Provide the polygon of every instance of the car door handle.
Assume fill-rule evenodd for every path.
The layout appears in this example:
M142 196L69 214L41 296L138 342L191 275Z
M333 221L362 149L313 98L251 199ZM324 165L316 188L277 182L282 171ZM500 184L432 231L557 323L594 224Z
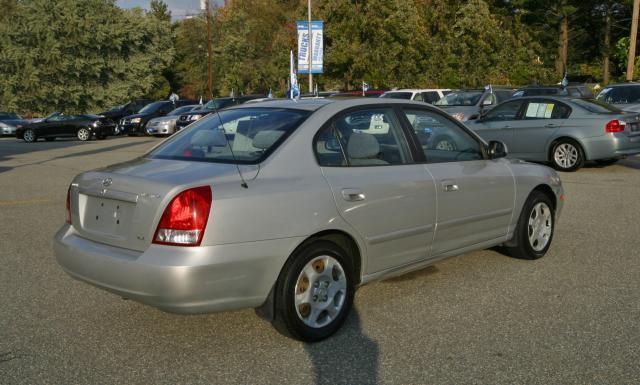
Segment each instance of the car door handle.
M547 124L543 127L548 128L554 128L558 127L558 125L551 123Z
M509 129L513 128L509 125L504 125L506 126L502 126L502 129Z
M447 180L446 181L442 181L441 184L442 187L445 192L452 192L457 191L459 190L459 186L453 181Z
M341 191L344 200L352 202L365 200L366 196L365 195L360 189L346 188Z

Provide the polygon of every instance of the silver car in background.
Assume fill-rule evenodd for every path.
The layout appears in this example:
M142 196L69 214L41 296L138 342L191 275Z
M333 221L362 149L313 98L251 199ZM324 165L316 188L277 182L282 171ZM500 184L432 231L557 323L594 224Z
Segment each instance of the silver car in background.
M360 99L345 100L323 99L273 101L234 107L204 117L159 145L139 159L80 174L73 181L68 190L66 222L55 235L54 247L57 261L71 276L123 296L172 312L197 313L252 307L284 333L305 341L320 341L335 332L346 319L358 285L419 269L443 259L470 251L501 245L513 256L529 259L541 258L549 249L565 197L559 177L551 168L505 158L504 146L498 142L487 143L455 119L424 103L390 99ZM441 150L433 147L430 135L436 131L452 138L457 149Z
M605 103L590 99L545 96L518 98L502 103L476 120L468 122L468 126L486 140L497 140L506 144L511 156L530 161L550 162L556 169L563 171L574 171L582 167L585 161L593 160L603 165L611 164L624 157L640 153L640 113L627 113Z
M151 119L146 125L146 130L149 135L156 136L160 136L171 135L176 132L176 122L180 115L184 113L197 110L203 107L202 105L196 104L194 105L188 105L179 107L169 112L167 115Z
M434 104L448 113L457 119L463 122L476 118L482 113L490 109L497 104L512 97L515 89L507 88L509 89L496 88L488 86L484 89L478 89L456 90L450 92L434 103Z

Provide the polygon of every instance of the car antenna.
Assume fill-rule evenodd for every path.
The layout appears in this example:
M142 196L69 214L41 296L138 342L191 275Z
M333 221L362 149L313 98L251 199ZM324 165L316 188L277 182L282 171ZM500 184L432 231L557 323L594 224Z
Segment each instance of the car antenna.
M219 113L219 111L215 99L216 98L212 99L214 111L220 123L220 126L225 137L225 140L232 156L233 161L235 165L239 176L241 180L241 186L246 189L248 189L248 184L244 178L236 158L231 145L226 135L226 131L224 128L224 124Z

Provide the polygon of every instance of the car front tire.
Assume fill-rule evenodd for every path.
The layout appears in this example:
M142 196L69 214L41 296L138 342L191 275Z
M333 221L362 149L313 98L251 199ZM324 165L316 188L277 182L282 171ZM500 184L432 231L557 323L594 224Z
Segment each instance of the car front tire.
M549 249L552 241L555 228L555 212L554 207L548 195L535 189L529 196L520 215L512 244L513 246L506 247L506 253L515 258L534 260L543 257Z
M344 322L352 306L355 288L355 282L352 260L345 251L331 241L319 240L304 247L293 255L285 265L276 284L276 299L274 325L279 331L296 339L307 342L315 342L323 340L335 333Z
M77 132L77 138L81 141L86 141L90 140L91 136L91 132L86 128L80 128Z
M37 141L37 137L34 131L30 129L27 129L23 134L23 139L24 141L29 143Z

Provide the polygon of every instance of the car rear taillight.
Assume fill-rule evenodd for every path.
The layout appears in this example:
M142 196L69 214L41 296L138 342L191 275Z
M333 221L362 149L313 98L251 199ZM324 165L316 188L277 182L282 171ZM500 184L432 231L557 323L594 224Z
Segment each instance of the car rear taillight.
M626 123L623 121L617 120L612 120L607 123L605 127L605 132L610 133L623 132L625 129Z
M154 236L153 243L160 244L182 246L198 246L200 245L207 222L212 202L212 192L210 186L202 186L183 191L173 198L164 211L157 228Z
M70 194L71 186L69 186L66 198L66 223L71 224L72 224L71 215L71 209Z

